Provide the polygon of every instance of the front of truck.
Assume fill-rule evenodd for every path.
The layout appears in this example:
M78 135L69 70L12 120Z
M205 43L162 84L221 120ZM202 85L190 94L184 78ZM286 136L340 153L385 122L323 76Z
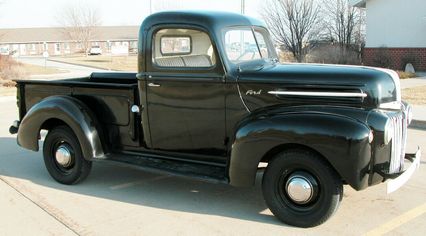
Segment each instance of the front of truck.
M413 117L412 107L407 103L401 100L401 91L398 74L396 72L389 70L375 68L373 69L381 71L391 77L396 93L392 96L384 98L379 96L377 106L370 110L366 121L373 130L376 135L372 147L372 166L370 173L369 185L373 185L391 179L387 184L387 192L390 193L401 187L411 176L420 165L421 151L419 147L415 153L407 153L408 128L412 121ZM407 169L405 164L407 161L412 162L411 166Z
M269 108L284 107L288 110L298 110L324 112L331 107L336 111L336 115L348 117L362 123L370 129L369 142L371 153L369 153L369 165L366 170L362 170L366 180L355 189L359 190L392 179L388 184L388 193L393 192L404 184L419 166L421 153L419 148L415 154L406 154L407 138L408 127L412 119L412 107L401 100L401 88L398 74L392 70L360 66L325 65L319 64L278 64L278 57L267 29L259 24L255 26L234 26L223 30L222 36L226 65L238 84L238 93L247 112L252 113L261 110L265 111ZM404 164L407 160L413 163L408 169Z

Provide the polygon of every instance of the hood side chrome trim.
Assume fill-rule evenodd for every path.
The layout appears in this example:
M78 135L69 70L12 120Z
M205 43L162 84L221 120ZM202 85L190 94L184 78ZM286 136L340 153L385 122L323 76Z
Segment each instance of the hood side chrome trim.
M367 97L367 94L362 92L357 93L351 92L318 92L298 91L269 91L268 93L272 95L279 95L298 96L311 96L330 97L356 97L363 98Z

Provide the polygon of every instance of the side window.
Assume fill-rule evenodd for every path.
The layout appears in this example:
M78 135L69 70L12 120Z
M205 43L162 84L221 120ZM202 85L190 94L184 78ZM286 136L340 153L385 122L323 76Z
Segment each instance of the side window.
M253 60L263 58L259 51L258 47L256 43L256 40L251 29L247 28L248 29L241 29L231 30L226 32L225 37L226 52L229 59L233 62L237 62Z
M162 29L156 32L153 37L153 49L152 60L153 64L159 67L198 68L209 68L215 66L216 62L216 57L214 54L213 46L209 36L204 32L198 30L186 29L180 29L173 28L169 29Z
M260 33L261 32L255 31L255 35L260 51L262 58L269 58L269 55L268 48L264 37L265 36Z

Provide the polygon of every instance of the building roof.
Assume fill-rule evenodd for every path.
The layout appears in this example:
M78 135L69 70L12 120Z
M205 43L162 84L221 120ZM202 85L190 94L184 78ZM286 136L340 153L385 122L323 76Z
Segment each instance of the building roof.
M64 28L58 27L52 28L26 28L4 29L0 29L0 43L26 43L49 42L66 42L72 41L64 32ZM95 28L95 35L92 41L108 41L137 40L138 36L139 26L101 26Z
M366 7L366 4L367 0L350 0L350 2L353 6L357 7L361 7L362 8Z

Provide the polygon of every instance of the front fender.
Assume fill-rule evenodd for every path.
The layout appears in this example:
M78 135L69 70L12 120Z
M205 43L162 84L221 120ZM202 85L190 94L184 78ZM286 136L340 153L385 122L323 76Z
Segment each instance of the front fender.
M60 120L69 126L73 131L79 140L82 150L85 159L89 160L95 158L104 158L104 153L98 131L95 127L96 121L90 110L80 101L74 98L67 96L53 96L45 99L36 104L30 109L22 120L19 127L17 139L19 145L27 149L35 151L39 150L38 136L43 124L50 119L56 119Z
M298 113L284 113L267 116L260 116L245 122L238 129L235 135L235 140L232 147L229 171L230 184L236 186L249 186L254 184L256 174L259 163L268 152L278 147L305 147L315 151L324 157L348 184L358 190L362 189L368 186L368 172L371 155L371 149L369 141L369 136L370 130L368 126L355 119L340 115L316 112L300 112Z

